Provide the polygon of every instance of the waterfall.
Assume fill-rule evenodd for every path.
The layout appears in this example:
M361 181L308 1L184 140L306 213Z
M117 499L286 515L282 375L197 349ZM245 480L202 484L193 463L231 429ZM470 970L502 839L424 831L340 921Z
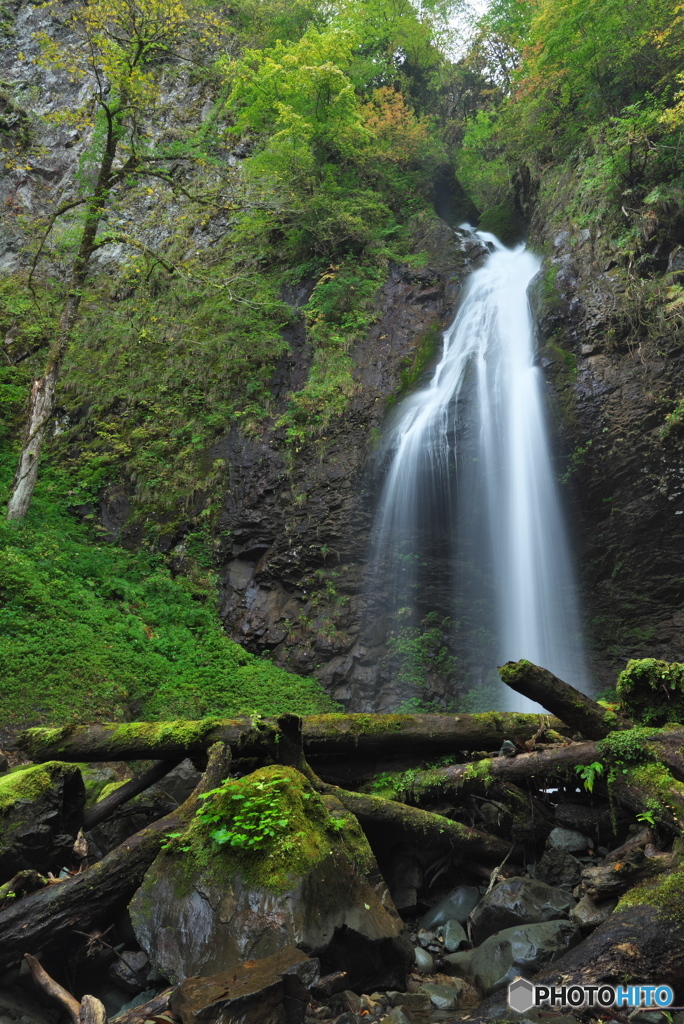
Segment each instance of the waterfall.
M494 669L497 663L525 658L545 667L583 690L588 686L572 561L548 439L544 378L536 362L527 289L542 262L522 245L508 250L493 235L477 233L491 251L484 264L469 276L455 320L444 334L441 358L428 385L400 402L383 446L387 470L374 528L374 581L400 629L401 620L414 622L434 605L453 614L455 642L467 690L496 683L499 708L503 702L510 710L538 710L537 706L502 686Z

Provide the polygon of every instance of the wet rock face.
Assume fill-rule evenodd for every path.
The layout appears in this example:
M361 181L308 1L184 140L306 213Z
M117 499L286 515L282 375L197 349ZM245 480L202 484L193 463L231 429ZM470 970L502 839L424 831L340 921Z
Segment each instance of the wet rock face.
M82 821L85 802L85 790L79 766L55 762L47 763L15 772L0 779L0 877L6 880L23 869L36 869L42 872L57 871L71 861L71 850Z
M572 186L536 205L532 226L532 245L548 254L532 297L537 316L541 362L557 396L561 421L559 473L568 481L565 490L581 568L584 599L591 638L602 654L595 664L600 684L614 686L616 674L629 658L658 658L670 662L684 660L684 583L677 569L684 555L684 462L678 429L665 432L666 418L684 392L684 337L675 319L663 316L662 298L644 299L643 284L611 242L611 232L596 227L580 229L566 219ZM650 262L639 271L648 274L648 288L667 287L668 262L675 273L681 259L680 239L663 229Z
M229 633L252 652L269 652L276 662L298 673L314 673L336 700L352 711L388 711L410 696L394 683L385 661L387 628L381 605L373 606L367 579L370 533L381 472L373 462L375 437L385 418L388 399L398 392L402 371L411 366L428 335L438 348L440 331L452 318L463 276L482 254L481 248L455 234L442 222L427 217L416 238L416 246L426 248L431 258L427 268L394 267L377 300L379 318L369 334L351 353L358 390L346 415L331 423L323 435L293 454L293 464L287 467L281 435L268 430L260 440L248 439L235 430L212 447L211 458L224 458L230 467L230 483L217 531L223 539L217 555L221 565L222 599L220 613ZM288 393L304 384L311 355L302 331L292 331L291 350L278 379L280 411L285 409ZM445 585L443 615L450 615L450 593Z

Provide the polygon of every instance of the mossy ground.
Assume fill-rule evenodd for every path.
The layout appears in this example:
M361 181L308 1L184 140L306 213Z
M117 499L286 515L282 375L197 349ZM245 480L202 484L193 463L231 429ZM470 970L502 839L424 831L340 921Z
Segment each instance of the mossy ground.
M0 815L5 813L20 801L35 801L44 793L52 789L55 783L55 775L72 775L79 770L79 766L53 761L12 772L0 777Z
M335 709L316 681L295 676L244 650L224 634L218 618L216 583L209 569L197 570L188 577L173 577L162 557L147 549L130 552L99 536L69 513L70 498L63 477L46 466L28 517L19 524L0 519L0 691L4 722L9 725L127 719L201 718L206 715L313 713ZM12 474L6 462L5 478Z
M658 726L668 722L684 722L684 665L677 663L672 664L652 658L629 661L626 668L619 675L616 692L623 703L626 713L639 722Z

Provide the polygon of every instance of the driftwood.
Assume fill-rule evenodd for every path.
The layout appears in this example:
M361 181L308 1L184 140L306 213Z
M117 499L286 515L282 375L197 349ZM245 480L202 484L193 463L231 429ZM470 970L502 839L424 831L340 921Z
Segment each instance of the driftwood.
M481 714L433 714L421 715L339 714L304 716L302 722L304 749L307 754L436 755L464 750L495 750L507 737L525 741L546 727L559 731L567 731L562 722L544 715L490 712ZM157 723L139 722L90 726L68 726L59 729L33 728L21 734L18 742L34 761L61 760L81 762L154 759L175 760L202 754L216 741L232 746L234 757L262 755L265 746L273 743L278 730L278 719L242 719L233 720L173 721Z
M50 976L35 957L29 954L25 954L25 960L28 966L32 979L47 995L66 1010L74 1024L79 1024L80 1018L80 1003L65 989Z
M79 1024L106 1024L107 1020L107 1013L104 1005L94 996L87 994L81 1000L79 1019Z
M169 772L181 762L177 759L168 761L158 761L142 774L126 782L85 812L83 824L83 830L88 831L108 818L122 805L151 786L169 773Z
M96 922L110 918L127 905L155 857L167 833L182 828L199 805L199 794L217 786L227 774L230 762L228 748L218 744L211 748L207 769L193 793L180 808L132 836L97 863L82 872L14 902L0 912L0 970L9 967L30 950L59 948L68 934L75 930L88 931Z
M586 695L560 679L547 670L522 659L518 662L509 662L499 668L499 674L504 683L519 693L538 703L562 720L568 727L581 733L589 739L602 739L615 730L632 728L633 722L604 708Z

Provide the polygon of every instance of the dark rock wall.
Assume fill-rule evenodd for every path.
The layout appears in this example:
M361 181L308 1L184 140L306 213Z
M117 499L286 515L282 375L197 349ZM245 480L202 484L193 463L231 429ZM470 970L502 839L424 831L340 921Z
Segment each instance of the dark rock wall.
M278 663L300 673L314 672L334 698L351 710L389 710L408 695L393 682L386 656L387 625L377 613L367 614L369 602L365 577L378 475L373 466L374 452L390 400L400 391L402 372L412 366L426 337L432 334L439 347L439 332L452 318L463 278L479 251L437 219L427 218L416 229L416 248L428 250L431 259L423 269L394 265L377 299L379 318L367 337L351 351L358 388L346 415L330 424L321 436L288 457L277 432L266 431L261 439L246 439L234 430L212 449L212 457L225 457L230 466L230 485L218 524L222 588L221 615L229 633L254 652L269 652ZM309 353L303 339L291 339L292 351L282 369L282 394L300 385Z
M665 308L679 241L677 224L666 224L642 240L636 253L624 254L611 231L602 230L600 218L590 227L580 227L563 212L573 195L571 188L536 206L532 221L532 245L548 254L533 297L537 313L541 356L561 414L559 472L565 488L578 550L591 659L599 688L614 685L617 673L629 658L655 657L670 661L684 661L684 459L677 427L668 431L666 418L684 392L684 338L678 318Z

